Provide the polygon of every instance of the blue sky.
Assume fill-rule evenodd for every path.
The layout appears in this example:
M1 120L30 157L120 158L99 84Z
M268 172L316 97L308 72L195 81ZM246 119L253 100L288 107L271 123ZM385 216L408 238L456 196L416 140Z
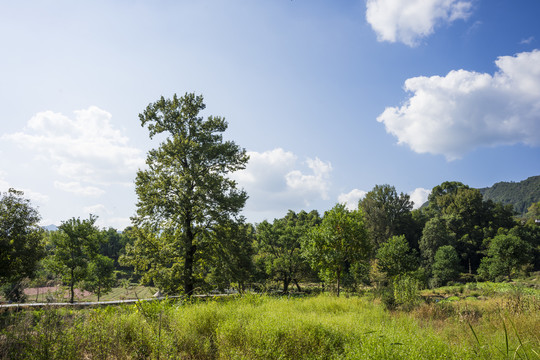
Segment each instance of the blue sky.
M225 136L250 151L251 159L246 171L232 175L250 196L243 213L251 223L284 216L288 209L325 211L339 201L353 205L376 184L391 184L400 192L409 193L419 206L431 188L446 180L457 180L474 187L485 187L499 181L517 181L540 174L540 2L536 0L368 0L352 1L284 0L206 1L44 1L4 2L0 3L0 98L2 102L0 137L0 192L12 187L23 191L40 210L43 224L57 224L72 217L99 216L99 225L123 229L135 211L136 198L133 183L137 169L144 166L145 153L159 143L148 138L147 130L141 127L137 114L159 97L192 92L204 95L207 108L204 115L222 115L230 122Z

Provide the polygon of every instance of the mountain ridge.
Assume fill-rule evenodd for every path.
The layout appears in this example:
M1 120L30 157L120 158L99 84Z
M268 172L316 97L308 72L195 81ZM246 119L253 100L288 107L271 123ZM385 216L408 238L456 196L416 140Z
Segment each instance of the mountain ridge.
M505 205L512 204L515 210L518 214L524 215L532 204L540 201L540 175L532 176L519 182L498 182L489 187L477 189L482 193L484 200L491 200L495 202L499 202Z

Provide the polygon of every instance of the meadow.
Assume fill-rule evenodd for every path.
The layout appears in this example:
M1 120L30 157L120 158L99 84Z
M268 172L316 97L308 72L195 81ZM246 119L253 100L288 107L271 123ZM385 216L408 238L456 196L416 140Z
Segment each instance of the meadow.
M352 295L337 297L325 294L313 296L295 297L250 294L207 300L141 302L134 305L88 309L45 308L40 310L4 311L0 317L0 358L19 359L540 359L540 295L537 290L520 286L489 283L442 288L423 292L423 299L412 307L388 309L379 298L369 291L361 296Z

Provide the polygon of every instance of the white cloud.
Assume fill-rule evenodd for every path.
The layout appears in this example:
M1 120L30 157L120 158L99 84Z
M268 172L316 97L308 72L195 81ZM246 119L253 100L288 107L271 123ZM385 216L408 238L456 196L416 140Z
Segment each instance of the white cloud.
M319 158L309 159L306 162L309 168L312 170L313 174L305 174L298 170L291 171L285 176L287 187L297 193L310 194L319 194L322 199L328 199L328 195L327 193L329 185L329 176L332 169L331 164L322 162Z
M26 188L18 188L11 185L4 178L4 174L0 171L0 192L7 192L11 188L15 188L13 189L21 191L24 193L23 197L30 200L34 203L41 203L41 204L49 202L49 196L40 193Z
M331 164L318 159L307 159L304 164L298 160L297 155L279 148L263 152L248 152L250 159L246 169L233 174L232 178L236 180L241 188L245 189L249 196L244 212L249 214L250 219L257 221L267 218L284 216L289 209L297 211L305 207L311 206L315 201L328 199L328 191L330 183Z
M376 33L379 41L401 42L409 46L414 46L418 44L419 40L432 34L436 26L441 24L450 23L459 19L466 19L470 16L472 8L472 2L460 0L367 0L366 7L366 19Z
M66 183L55 181L54 186L58 189L68 192L83 196L96 197L104 194L105 192L104 190L93 186L84 186L77 182L70 182Z
M33 150L42 161L50 162L59 175L63 176L75 181L97 184L105 184L131 182L136 170L144 165L144 158L140 149L130 146L128 138L111 124L111 114L92 105L89 109L75 111L75 117L72 119L60 113L46 111L38 113L29 120L24 131L2 136L3 139L10 140L25 148Z
M406 80L404 89L413 95L400 107L389 107L376 119L384 124L387 132L397 137L399 144L408 144L413 151L420 153L442 154L449 160L457 159L477 147L484 146L510 145L518 143L535 146L540 144L540 50L500 57L495 62L500 70L493 75L462 70L452 71L445 76L417 77Z
M358 208L358 204L360 199L364 198L367 193L367 192L362 190L356 189L354 189L348 193L343 193L338 196L338 202L346 205L347 209L352 210L354 210Z
M419 188L414 189L410 194L410 195L411 202L412 200L414 204L413 208L416 209L420 208L427 200L430 193L431 193L431 189Z
M531 37L524 39L521 40L520 44L523 44L527 45L532 43L535 39L535 38L536 37L532 36Z

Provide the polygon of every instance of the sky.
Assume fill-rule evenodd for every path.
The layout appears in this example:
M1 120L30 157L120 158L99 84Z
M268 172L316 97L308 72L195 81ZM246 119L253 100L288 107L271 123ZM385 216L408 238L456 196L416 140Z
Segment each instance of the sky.
M40 213L42 225L58 224L73 217L87 218L91 214L97 215L99 227L125 228L136 211L135 177L138 169L144 169L147 151L159 146L159 139L150 139L138 116L152 101L192 92L203 95L207 106L202 116L224 116L229 126L223 137L246 149L251 158L246 169L231 175L250 196L242 213L252 223L284 217L288 210L318 210L321 214L339 202L354 208L362 197L376 185L388 184L409 195L418 208L434 186L446 181L459 181L472 187L486 187L500 181L519 181L540 174L540 6L539 0L188 0L0 1L0 192L13 188L23 191Z

